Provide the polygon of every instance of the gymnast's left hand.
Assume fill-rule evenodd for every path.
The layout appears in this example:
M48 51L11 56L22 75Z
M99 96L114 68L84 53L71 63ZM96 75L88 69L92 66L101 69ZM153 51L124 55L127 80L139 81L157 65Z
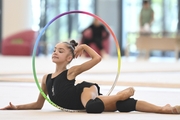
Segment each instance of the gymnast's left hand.
M1 110L17 110L17 107L10 102L9 101L9 105L5 107L0 109Z
M79 45L75 48L74 52L75 56L75 58L79 57L83 54L84 50L83 45Z

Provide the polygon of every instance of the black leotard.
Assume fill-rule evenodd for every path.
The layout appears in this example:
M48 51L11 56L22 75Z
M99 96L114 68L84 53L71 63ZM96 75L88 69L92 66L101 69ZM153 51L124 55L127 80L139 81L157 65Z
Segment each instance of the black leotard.
M46 84L49 97L51 100L52 101L59 106L67 109L78 110L84 109L84 107L81 102L81 94L83 90L84 87L89 87L93 85L96 85L98 89L98 94L101 95L99 91L100 91L100 87L95 83L83 82L76 85L75 84L75 79L73 80L68 80L67 77L67 71L69 70L66 70L64 71L54 78L51 78L52 74L48 74L46 81Z

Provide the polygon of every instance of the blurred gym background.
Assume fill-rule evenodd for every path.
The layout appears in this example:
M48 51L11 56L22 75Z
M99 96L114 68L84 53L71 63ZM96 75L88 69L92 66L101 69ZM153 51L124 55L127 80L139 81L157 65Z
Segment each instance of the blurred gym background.
M170 58L179 58L179 47L178 32L180 28L179 23L179 10L180 0L150 0L151 7L154 11L154 20L151 27L151 32L148 36L146 35L148 43L144 42L143 40L139 40L139 42L137 42L140 37L139 30L139 18L143 0L75 0L14 0L16 1L8 0L0 0L0 55L31 55L33 44L39 31L53 18L59 14L67 11L74 10L81 10L90 12L97 15L103 19L112 29L116 35L118 39L121 50L121 56L131 57L135 58L142 55L147 58L151 57ZM74 39L80 41L82 36L81 33L84 29L90 25L93 19L92 17L86 15L78 14L72 14L60 18L49 27L46 32L42 37L40 43L38 47L38 56L46 56L52 53L53 48L56 43L60 41L65 41L70 39ZM114 41L111 37L110 39L109 50L109 56L117 56ZM22 46L16 49L15 45ZM150 47L141 47L144 46L148 46L145 44L149 44ZM168 38L164 42L160 39L164 39ZM163 45L167 41L168 41L168 45ZM158 45L155 47L151 47L155 44ZM28 44L28 48L26 47L25 43ZM22 47L23 43L25 48ZM23 40L27 38L29 40ZM175 40L175 43L171 42Z

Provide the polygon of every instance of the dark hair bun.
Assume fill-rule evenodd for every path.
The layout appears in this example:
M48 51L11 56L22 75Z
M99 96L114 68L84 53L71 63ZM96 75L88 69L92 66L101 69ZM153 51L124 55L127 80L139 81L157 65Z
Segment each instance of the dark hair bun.
M78 44L75 40L71 40L70 43L74 49L75 49L75 48Z

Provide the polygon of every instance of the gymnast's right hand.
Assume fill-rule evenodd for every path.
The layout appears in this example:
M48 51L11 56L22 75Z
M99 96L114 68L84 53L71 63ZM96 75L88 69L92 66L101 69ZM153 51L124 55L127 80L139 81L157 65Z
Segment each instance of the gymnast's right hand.
M5 107L0 109L1 110L17 110L17 107L10 102L9 101L9 105Z
M75 48L74 53L75 54L75 58L80 57L82 55L84 51L83 44L79 45Z

